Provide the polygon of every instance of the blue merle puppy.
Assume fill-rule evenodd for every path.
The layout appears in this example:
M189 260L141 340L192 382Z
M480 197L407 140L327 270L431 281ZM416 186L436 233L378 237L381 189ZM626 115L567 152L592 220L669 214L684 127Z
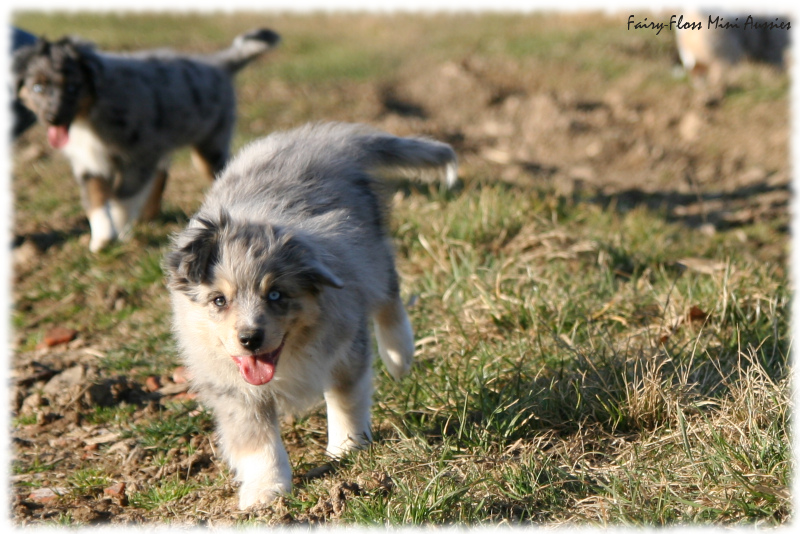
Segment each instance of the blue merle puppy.
M457 158L450 145L424 138L398 137L357 124L313 124L254 141L234 157L211 188L202 206L175 240L164 261L173 307L173 329L196 391L215 416L221 452L235 472L239 484L239 508L268 503L292 489L292 469L280 433L279 412L301 413L324 398L327 409L328 433L327 454L339 458L371 441L370 412L373 390L371 324L380 356L392 376L400 380L411 368L414 350L413 330L401 300L389 227L389 208L381 184L383 176L438 177L446 187L457 183Z
M97 251L116 239L126 238L137 219L153 219L158 215L171 152L180 147L190 146L195 164L213 178L226 163L236 118L236 105L233 76L243 66L279 43L279 35L268 29L259 29L237 37L229 48L209 55L184 55L168 50L143 51L123 54L98 51L92 43L68 37L52 42L42 38L32 45L20 48L14 55L13 68L18 96L47 128L47 139L52 147L63 150L71 163L91 229L90 251Z

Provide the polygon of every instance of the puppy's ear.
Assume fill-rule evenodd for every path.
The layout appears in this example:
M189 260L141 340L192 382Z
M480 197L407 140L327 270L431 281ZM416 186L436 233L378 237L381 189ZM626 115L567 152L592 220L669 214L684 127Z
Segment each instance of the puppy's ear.
M19 93L23 86L28 67L32 58L40 53L40 50L48 48L50 43L41 37L33 44L21 47L13 53L12 62L12 71L16 92Z
M308 269L305 274L312 282L318 286L326 285L338 289L344 288L343 282L324 265L316 259L314 259L307 264Z
M75 61L81 72L83 79L83 83L89 94L95 95L95 85L101 78L105 68L97 55L94 42L84 40L73 36L60 39L56 44L60 46L61 50L66 56Z
M211 277L211 269L218 259L220 235L227 223L227 216L222 214L218 223L204 218L198 218L199 225L185 230L174 240L172 249L164 259L164 268L168 276L168 284L170 288L191 294L191 288L209 281Z
M287 256L288 262L297 267L295 272L302 284L310 290L316 292L326 286L341 289L344 285L340 278L333 273L314 252L314 248L302 237L295 235L285 236L283 251Z

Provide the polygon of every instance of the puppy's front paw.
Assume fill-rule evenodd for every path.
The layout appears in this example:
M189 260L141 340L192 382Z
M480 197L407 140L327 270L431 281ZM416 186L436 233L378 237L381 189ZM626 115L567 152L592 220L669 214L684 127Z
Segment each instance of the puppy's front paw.
M111 243L112 239L105 237L98 237L92 236L89 245L90 252L95 253L99 252Z
M243 484L239 491L239 506L240 510L244 510L254 505L269 504L282 495L291 494L291 483L259 483L257 480L252 482Z
M88 214L90 225L91 236L89 246L90 251L94 253L98 252L104 248L117 238L118 234L112 221L105 208L100 208L94 210Z

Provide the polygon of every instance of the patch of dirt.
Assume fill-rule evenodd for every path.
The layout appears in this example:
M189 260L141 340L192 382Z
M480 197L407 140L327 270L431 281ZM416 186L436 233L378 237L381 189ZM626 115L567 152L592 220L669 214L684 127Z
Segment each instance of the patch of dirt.
M788 225L789 182L788 101L762 102L743 110L726 103L725 92L736 93L737 83L707 89L675 84L667 99L663 92L636 90L644 82L635 72L599 95L573 86L557 90L539 85L530 72L521 72L517 63L468 58L461 62L448 62L397 80L388 99L384 88L384 113L376 121L388 130L411 134L421 131L454 144L466 168L478 175L487 175L517 186L553 188L567 196L577 195L626 210L642 204L651 209L665 209L671 219L712 232L766 220ZM730 78L750 68L766 79L778 74L767 67L749 65L733 71Z

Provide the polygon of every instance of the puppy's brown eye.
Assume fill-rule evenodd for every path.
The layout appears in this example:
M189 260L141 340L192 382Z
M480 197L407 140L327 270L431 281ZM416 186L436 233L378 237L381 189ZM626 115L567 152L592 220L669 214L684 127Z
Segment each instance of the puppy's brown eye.
M217 296L213 301L214 305L219 308L222 308L226 306L227 302L224 296Z

